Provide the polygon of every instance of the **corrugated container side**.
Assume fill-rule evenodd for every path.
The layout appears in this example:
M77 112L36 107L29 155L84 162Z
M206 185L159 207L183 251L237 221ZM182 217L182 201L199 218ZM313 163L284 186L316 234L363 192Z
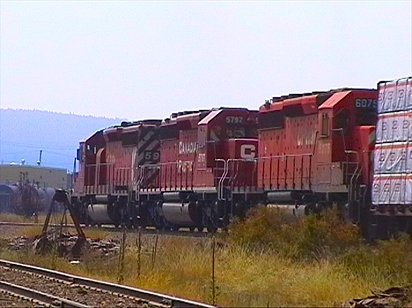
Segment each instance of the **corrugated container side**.
M412 141L412 111L400 111L402 112L383 114L379 115L376 127L376 144L384 143L410 141Z
M398 175L374 175L372 194L372 203L377 206L382 205L401 205L410 204L412 200L412 177L405 174L400 174Z
M412 173L412 143L395 143L393 144L388 144L376 145L374 153L374 174L385 174Z
M412 110L412 95L411 91L412 83L412 77L408 77L400 79L391 81L380 82L378 85L379 98L378 99L378 114L408 110Z

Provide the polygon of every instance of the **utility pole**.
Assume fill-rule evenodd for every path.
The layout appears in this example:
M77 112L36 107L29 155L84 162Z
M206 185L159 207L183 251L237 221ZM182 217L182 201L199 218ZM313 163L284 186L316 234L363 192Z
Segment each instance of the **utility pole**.
M39 156L39 160L37 161L37 165L40 166L41 165L42 155L42 150L40 150Z

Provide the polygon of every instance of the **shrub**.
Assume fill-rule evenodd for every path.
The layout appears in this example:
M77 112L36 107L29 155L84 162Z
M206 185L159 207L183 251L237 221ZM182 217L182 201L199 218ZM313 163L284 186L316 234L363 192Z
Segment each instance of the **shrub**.
M228 239L231 242L256 251L268 250L297 258L315 258L333 256L345 250L350 247L356 246L361 242L359 228L342 220L336 211L332 210L328 210L319 215L311 215L300 218L296 218L279 208L271 208L260 206L250 210L247 214L244 220L236 220L230 225Z
M299 253L303 256L307 256L311 255L315 257L321 257L334 256L344 251L350 247L358 247L361 241L360 229L355 225L349 223L341 219L340 215L335 210L327 210L319 215L311 215L304 217L299 226L301 235L297 244Z

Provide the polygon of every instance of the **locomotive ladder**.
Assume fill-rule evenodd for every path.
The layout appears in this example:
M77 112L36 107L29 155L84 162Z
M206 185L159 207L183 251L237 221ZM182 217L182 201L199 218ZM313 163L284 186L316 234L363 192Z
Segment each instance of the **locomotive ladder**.
M351 150L345 150L346 158L346 168L344 176L345 176L345 182L348 188L348 202L354 202L359 201L358 190L358 181L361 174L362 169L362 165L359 157L359 153L357 151ZM352 155L356 155L356 161L354 162L350 162L349 160L349 156ZM354 168L353 172L351 169L354 167Z
M245 181L245 176L239 183L238 178L239 174L243 172L251 172L251 175L250 173L252 180L255 176L257 171L257 160L255 159L238 159L234 158L236 159L229 159L227 160L227 164L228 170L232 170L230 169L230 165L232 162L233 170L233 174L230 174L229 179L229 184L228 182L232 192L234 189L234 187L241 188L243 185L243 187L246 192L247 187L252 187L253 179L251 183L250 181L251 186L248 185L246 179ZM251 170L245 170L243 167L247 166L245 165L242 166L242 163L252 163L254 164L253 171Z
M367 190L362 188L359 183L359 179L362 173L363 165L358 152L351 150L344 151L347 155L347 163L349 163L348 155L356 155L355 169L351 174L348 169L345 175L347 180L348 194L348 204L350 208L350 213L351 217L355 219L359 222L361 218L361 208L362 204L365 200ZM366 152L363 152L364 156Z
M233 192L235 189L235 187L239 189L243 187L246 192L248 187L250 187L248 183L245 179L238 181L239 174L246 171L242 167L241 163L254 163L254 167L253 170L249 170L252 174L253 179L257 171L257 159L241 159L231 158L226 160L224 159L217 159L214 161L223 163L223 169L219 168L215 168L215 170L222 170L222 174L218 179L217 189L218 193L218 200L223 201L231 201ZM228 194L225 194L225 187L230 187Z
M230 178L227 176L229 170L228 169L228 161L224 159L215 159L215 160L218 164L219 162L223 163L223 169L222 174L220 177L218 181L218 185L217 190L218 200L221 201L226 200L225 196L224 195L224 181ZM216 167L216 170L221 170L220 168L218 169Z

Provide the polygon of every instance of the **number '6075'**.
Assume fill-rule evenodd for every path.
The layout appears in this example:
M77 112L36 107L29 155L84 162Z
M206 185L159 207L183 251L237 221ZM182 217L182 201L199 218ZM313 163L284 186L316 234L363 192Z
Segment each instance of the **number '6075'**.
M355 102L355 106L358 108L376 108L377 104L377 100L375 99L356 99Z

